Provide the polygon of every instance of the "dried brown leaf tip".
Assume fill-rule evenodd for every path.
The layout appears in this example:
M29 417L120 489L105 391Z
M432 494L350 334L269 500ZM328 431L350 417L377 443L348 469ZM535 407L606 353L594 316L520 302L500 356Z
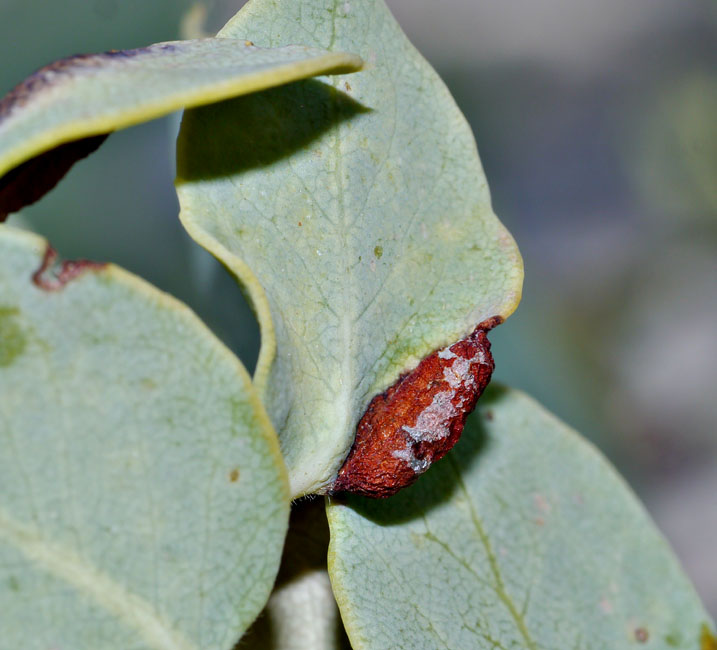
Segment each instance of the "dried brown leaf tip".
M487 332L503 321L496 316L479 324L469 336L449 346L436 351L421 361L415 369L403 375L389 389L373 398L359 424L354 444L334 483L333 492L350 492L376 498L388 497L411 484L437 460L443 457L457 442L462 432L466 418L474 409L477 401L490 380L494 367Z
M82 260L64 261L56 270L57 253L52 247L48 245L45 251L41 265L32 275L32 281L38 287L46 291L58 291L64 287L70 281L87 271L93 271L102 270L108 264L95 262L88 260Z

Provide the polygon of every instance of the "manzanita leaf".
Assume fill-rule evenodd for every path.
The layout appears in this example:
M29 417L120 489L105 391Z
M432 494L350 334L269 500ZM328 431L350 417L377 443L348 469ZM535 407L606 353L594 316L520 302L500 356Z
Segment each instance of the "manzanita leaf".
M354 497L328 502L331 537L328 568L353 650L452 648L552 650L592 650L640 648L700 650L700 637L713 625L668 547L628 487L595 449L529 398L515 391L494 388L483 396L457 447L414 486L383 502Z
M519 300L522 280L521 260L513 240L492 213L489 194L470 129L440 79L407 40L382 0L307 0L301 1L251 0L218 35L250 39L267 48L300 41L322 49L356 51L368 64L358 74L303 82L185 113L178 143L178 188L182 220L191 235L238 275L252 299L262 327L263 343L255 378L280 437L294 495L328 489L351 445L359 419L371 398L428 353L468 334L477 324L493 316L509 316Z
M271 50L262 49L245 40L201 39L154 44L145 48L74 56L54 62L30 76L0 100L0 219L37 199L56 184L73 163L102 142L93 137L89 145L70 146L66 143L106 133L161 116L186 106L196 106L256 91L319 74L353 71L361 67L361 60L353 55L294 46ZM7 174L22 163L26 164L14 173ZM42 153L40 160L29 160Z
M50 269L38 274L46 244L34 235L0 225L0 647L42 650L65 648L75 650L228 650L264 606L278 569L288 516L288 484L275 434L241 364L185 306L113 265L65 264L54 277Z

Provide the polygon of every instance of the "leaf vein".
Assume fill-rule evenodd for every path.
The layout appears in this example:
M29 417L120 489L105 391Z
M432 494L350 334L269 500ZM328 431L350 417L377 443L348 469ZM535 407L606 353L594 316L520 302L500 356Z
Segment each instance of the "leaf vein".
M537 643L532 637L522 616L506 589L498 562L487 534L475 509L473 501L453 456L449 456L449 462L455 473L458 487L464 494L469 507L471 519L486 554L489 566L495 582L494 587L497 596L507 609L513 619L520 634L529 650L538 650Z
M135 630L149 646L158 650L199 650L196 646L177 631L155 611L151 604L139 595L129 592L126 588L70 550L44 539L38 531L14 519L0 509L0 538L24 555L30 563L71 585L78 591L119 619L128 627Z

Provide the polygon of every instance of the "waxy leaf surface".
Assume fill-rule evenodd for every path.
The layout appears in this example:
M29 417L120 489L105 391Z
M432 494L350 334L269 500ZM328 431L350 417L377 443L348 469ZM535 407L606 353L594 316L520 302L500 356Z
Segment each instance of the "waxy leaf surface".
M265 604L278 569L288 516L288 485L275 434L241 364L185 306L115 266L87 269L54 291L40 288L31 281L42 260L46 244L36 236L0 225L0 637L1 648L96 650L229 650Z
M31 158L65 143L103 134L164 115L187 106L196 106L248 93L319 74L359 69L361 62L357 56L335 52L330 53L300 46L291 46L275 50L262 49L245 40L217 39L194 40L160 43L144 48L74 56L54 62L29 77L0 100L0 217L38 199L42 192L50 189L62 175L74 162L101 144L94 140L90 146L65 147L52 156L48 154L35 165L26 167L14 176L2 178L11 170ZM43 191L26 187L39 179Z
M492 212L488 189L468 125L440 79L408 41L382 1L307 0L303 2L251 0L218 36L247 38L266 48L298 42L324 49L356 52L367 64L356 74L302 82L185 113L178 143L178 188L182 220L191 235L238 275L252 299L262 327L263 343L255 378L279 434L294 496L328 489L351 446L357 422L371 398L431 351L461 338L487 317L510 315L520 298L523 266L513 240Z
M328 502L331 536L329 572L353 650L463 648L482 650L626 650L630 649L699 650L700 640L712 623L668 547L633 494L594 448L522 393L494 388L482 397L457 447L414 485L388 500L374 501L356 497Z

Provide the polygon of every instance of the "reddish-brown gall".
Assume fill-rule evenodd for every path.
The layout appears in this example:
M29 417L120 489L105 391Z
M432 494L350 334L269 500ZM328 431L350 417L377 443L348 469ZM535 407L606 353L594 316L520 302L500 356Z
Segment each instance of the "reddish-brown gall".
M401 376L393 386L373 398L358 425L354 444L333 485L332 492L350 492L376 498L388 497L411 484L437 460L443 457L457 442L462 432L466 418L474 409L477 401L490 380L494 367L487 332L503 321L501 317L494 317L479 324L469 336L424 358L415 369Z

